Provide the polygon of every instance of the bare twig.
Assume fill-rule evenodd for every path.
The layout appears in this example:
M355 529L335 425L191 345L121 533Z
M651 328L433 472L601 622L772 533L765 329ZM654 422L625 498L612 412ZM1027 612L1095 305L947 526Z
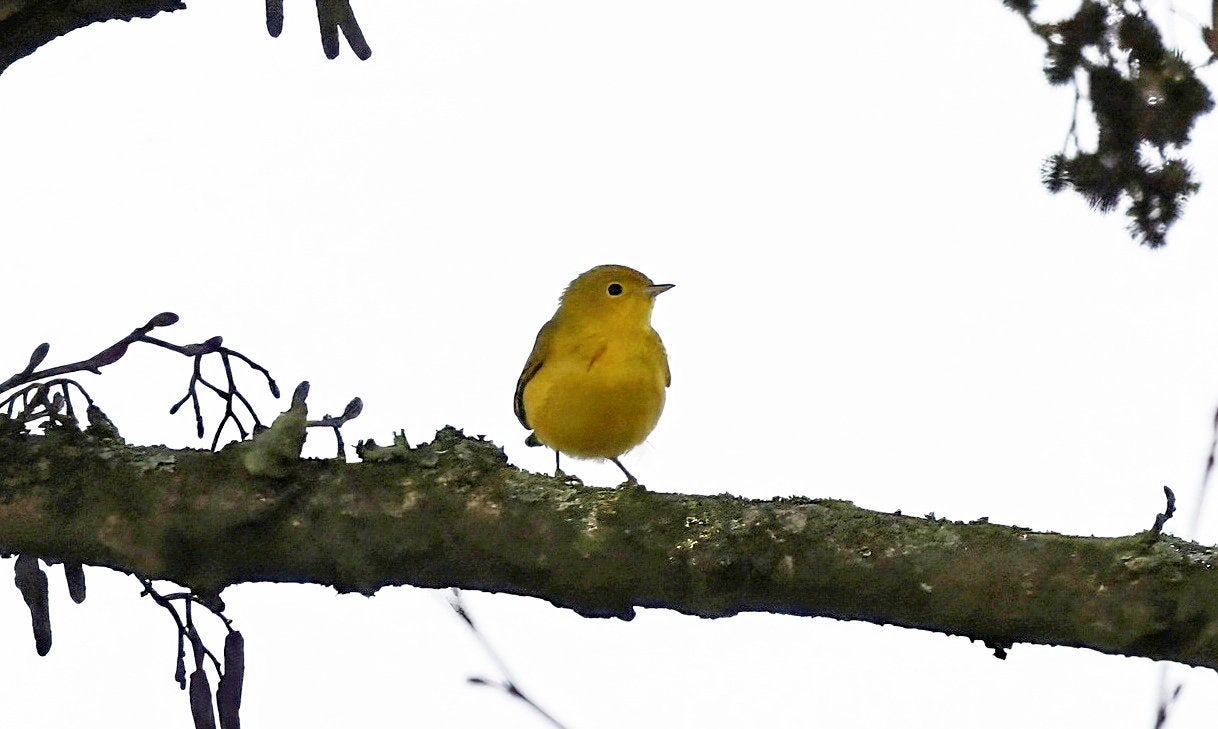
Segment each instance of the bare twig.
M566 729L561 723L520 690L506 665L477 627L462 601L460 591L456 588L452 588L449 603L453 610L467 625L485 652L496 665L503 678L502 680L493 680L482 677L473 676L468 679L470 683L498 688L527 704L557 729Z
M1211 441L1211 446L1208 454L1191 519L1187 536L1191 537L1195 535L1199 527L1204 504L1207 496L1211 477L1214 469L1216 458L1218 458L1218 409L1216 409L1213 419Z
M247 438L249 432L234 408L234 401L239 402L253 421L254 431L264 427L256 412L246 397L238 390L232 370L231 359L235 357L265 377L271 392L275 397L279 397L279 388L267 369L241 354L222 345L222 337L214 337L200 344L182 347L151 338L151 342L194 358L194 366L186 394L169 409L173 415L187 400L191 401L196 420L196 431L201 438L206 430L203 425L200 401L197 387L201 385L211 391L225 403L225 410L214 434L211 446L213 450L217 447L224 427L229 420L233 422L241 439ZM203 377L201 370L202 356L218 352L225 374L226 386L222 388Z
M201 605L222 621L227 631L233 633L232 621L213 603L189 592L162 594L156 590L151 581L139 575L135 575L143 587L141 596L149 596L159 605L169 612L178 630L178 641L177 670L174 677L182 688L186 687L184 664L185 644L189 640L197 669L201 668L205 658L210 660L218 675L223 675L222 662L204 643L195 625L192 606L196 604ZM180 601L183 605L183 612L179 613L173 601Z
M179 321L176 314L165 312L153 317L147 324L132 331L132 333L88 359L39 371L33 371L49 350L49 344L43 343L36 348L27 367L0 384L0 392L5 392L13 387L62 374L84 371L100 374L100 368L113 363L122 357L131 343L150 339L145 336L154 328L171 325Z
M1166 499L1166 507L1163 513L1157 514L1153 525L1150 531L1152 535L1156 537L1162 533L1163 525L1175 514L1176 508L1176 501L1175 494L1169 486L1163 487Z
M1077 74L1072 80L1072 84L1074 92L1074 100L1072 110L1071 121L1062 150L1062 155L1076 153L1081 149L1081 145L1078 134L1078 123L1079 113L1082 97L1082 93Z
M189 399L194 410L197 434L201 439L205 433L199 394L199 385L210 390L225 403L225 411L215 431L211 448L216 448L225 425L232 419L242 440L249 434L233 403L239 403L252 421L255 430L263 426L247 397L238 390L232 369L232 359L236 358L265 377L272 396L279 397L278 386L267 369L240 353L223 346L221 337L217 336L196 344L178 345L149 335L154 328L170 326L179 321L176 314L165 311L105 349L86 360L35 371L49 352L49 345L44 343L35 348L25 368L0 384L0 394L17 387L22 388L0 401L0 412L25 422L46 418L60 422L77 422L71 396L73 387L93 407L93 400L85 389L75 380L65 378L47 379L70 373L85 372L99 374L102 367L112 364L124 356L131 344L138 342L150 344L194 359L193 368L186 395L169 409L172 415ZM219 386L202 377L202 358L210 354L219 354L225 373L225 386ZM64 416L59 415L60 410L66 411Z
M1169 709L1178 700L1183 687L1183 683L1177 682L1173 688L1169 689L1169 672L1171 668L1171 664L1165 662L1160 664L1159 679L1159 699L1157 707L1154 729L1164 729L1168 723Z
M345 458L345 446L340 429L346 422L359 416L362 411L362 398L356 397L349 402L340 416L324 415L321 419L307 421L306 427L325 427L332 428L337 442L337 458Z
M93 400L86 390L77 381L67 378L58 378L47 381L28 384L0 402L0 409L8 416L24 422L28 422L57 414L60 408L55 406L55 400L59 399L65 409L66 419L76 422L75 410L72 404L71 389L74 387L89 405L93 405ZM60 391L48 400L47 395L56 388ZM13 413L19 398L21 402L21 409Z

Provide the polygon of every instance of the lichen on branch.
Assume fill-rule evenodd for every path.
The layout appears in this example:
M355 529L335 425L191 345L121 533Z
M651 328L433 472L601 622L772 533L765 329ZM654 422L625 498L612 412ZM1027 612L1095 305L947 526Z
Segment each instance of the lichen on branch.
M241 463L249 443L232 444L218 452L135 447L53 424L36 436L11 421L0 425L0 551L110 567L184 585L200 596L214 595L229 585L255 581L315 583L370 594L385 586L454 587L535 596L588 616L631 618L636 607L662 607L708 618L758 611L859 620L964 635L1000 649L1021 642L1066 645L1218 668L1218 557L1212 549L1152 531L1120 538L1068 536L982 522L966 523L869 511L843 501L791 497L767 500L657 493L638 487L596 488L517 470L494 443L446 427L428 444L394 446L396 456L372 462L304 459L282 479L253 475Z

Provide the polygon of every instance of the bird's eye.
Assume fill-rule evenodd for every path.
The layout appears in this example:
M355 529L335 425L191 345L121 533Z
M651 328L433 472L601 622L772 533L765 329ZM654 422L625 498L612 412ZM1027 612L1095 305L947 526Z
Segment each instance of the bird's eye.
M621 284L616 282L609 284L607 290L608 294L612 296L617 296L623 293L623 288Z

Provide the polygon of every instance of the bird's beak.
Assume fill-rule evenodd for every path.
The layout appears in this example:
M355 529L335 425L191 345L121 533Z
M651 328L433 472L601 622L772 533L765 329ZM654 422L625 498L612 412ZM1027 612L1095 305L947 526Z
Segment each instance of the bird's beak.
M650 297L654 297L674 287L674 284L659 284L649 286L644 289L645 293Z

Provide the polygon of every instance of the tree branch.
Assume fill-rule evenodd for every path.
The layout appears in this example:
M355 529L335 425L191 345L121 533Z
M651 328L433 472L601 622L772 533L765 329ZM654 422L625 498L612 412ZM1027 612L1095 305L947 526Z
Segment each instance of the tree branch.
M58 37L91 24L115 19L129 21L135 18L150 18L161 12L169 12L187 8L183 0L0 0L0 75L16 60L31 54L41 46ZM315 0L323 51L329 59L337 58L340 49L339 32L345 37L355 55L362 60L367 60L372 52L357 21L349 0ZM266 26L271 37L279 37L283 27L283 0L266 0Z
M91 24L111 20L129 21L136 18L150 18L162 12L172 12L186 7L182 0L0 0L0 74L17 60L33 53L36 49L58 37Z
M494 444L446 427L430 445L361 446L365 463L301 459L281 478L253 477L241 463L249 444L235 443L218 452L130 446L114 438L101 439L52 423L43 436L24 434L20 423L0 418L0 551L106 566L184 585L206 597L234 583L257 581L317 583L369 594L384 586L457 587L540 597L588 616L631 618L636 606L663 607L709 618L758 611L862 620L968 636L1001 651L1017 642L1066 645L1218 668L1218 556L1209 548L1151 531L1120 538L1067 536L981 522L964 523L875 512L838 500L793 498L765 501L649 492L639 487L600 489L519 471Z

